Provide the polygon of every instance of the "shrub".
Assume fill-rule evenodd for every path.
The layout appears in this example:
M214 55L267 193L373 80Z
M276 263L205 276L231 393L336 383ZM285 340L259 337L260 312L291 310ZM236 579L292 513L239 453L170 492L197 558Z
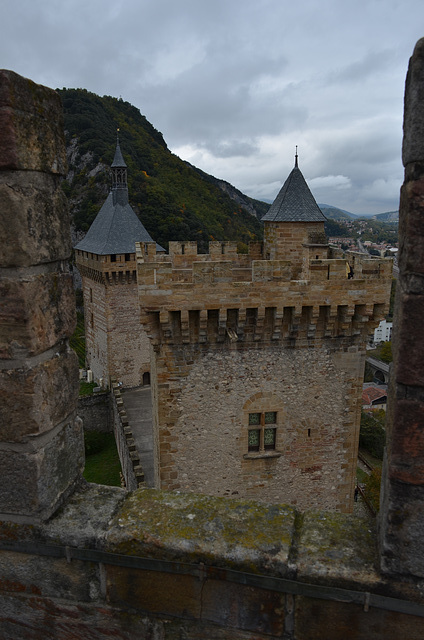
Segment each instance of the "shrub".
M381 467L376 467L367 478L365 481L365 494L367 498L377 513L379 510L380 499L380 495L381 477L382 471Z
M382 410L368 413L362 411L361 418L359 445L360 447L365 449L375 457L381 460L383 457L386 435L384 426L385 422L385 412Z

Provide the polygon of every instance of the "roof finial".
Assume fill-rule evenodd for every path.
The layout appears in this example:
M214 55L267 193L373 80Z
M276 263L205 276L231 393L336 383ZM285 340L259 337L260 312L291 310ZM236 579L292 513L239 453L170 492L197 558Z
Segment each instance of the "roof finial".
M117 131L117 145L119 145L119 132L120 130L118 126Z
M295 162L295 167L298 167L298 155L297 151L298 147L296 144Z

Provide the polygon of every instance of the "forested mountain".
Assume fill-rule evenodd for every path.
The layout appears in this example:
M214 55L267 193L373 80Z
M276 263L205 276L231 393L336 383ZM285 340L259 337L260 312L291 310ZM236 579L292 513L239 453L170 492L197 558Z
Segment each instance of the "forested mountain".
M399 210L377 214L362 215L354 214L345 210L340 209L331 205L325 204L318 204L321 210L328 220L359 220L357 219L368 220L375 219L382 222L392 223L393 222L398 222L399 218Z
M200 251L205 251L209 240L236 240L243 246L250 241L262 238L262 226L258 220L270 206L247 197L229 184L206 174L180 159L169 151L161 133L156 130L138 110L128 102L108 96L100 97L83 89L58 89L63 102L69 173L62 186L70 201L70 206L76 233L87 231L108 194L110 185L109 170L114 154L118 127L121 150L128 166L129 202L155 241L167 248L169 240L197 240Z

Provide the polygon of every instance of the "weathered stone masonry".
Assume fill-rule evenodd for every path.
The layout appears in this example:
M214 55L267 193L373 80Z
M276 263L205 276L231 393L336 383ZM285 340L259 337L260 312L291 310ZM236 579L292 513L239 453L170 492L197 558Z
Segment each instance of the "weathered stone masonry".
M67 171L60 100L57 95L11 72L3 71L0 78L0 241L0 419L2 444L0 450L0 517L22 521L44 519L52 514L79 478L83 465L83 448L81 424L76 417L76 400L78 393L78 367L75 353L68 347L68 337L72 334L75 323L75 302L71 276L68 271L68 261L71 251L68 214L66 200L60 186L60 179Z
M263 259L263 255L284 253L277 240L266 240L264 246L254 242L248 255L237 255L235 243L210 243L210 254L197 254L195 243L170 242L170 256L156 255L154 243L139 243L137 250L141 318L154 348L153 384L158 410L155 427L158 452L157 483L161 488L200 491L213 495L235 495L267 501L284 501L303 508L314 507L352 511L366 337L386 313L391 283L391 259L373 259L353 253L348 255L355 277L348 280L346 260L322 243L304 243L316 230L309 225L284 223L283 240L292 243L291 260ZM276 439L274 450L248 451L249 413L277 412Z
M142 384L143 373L150 371L150 347L149 342L139 323L135 254L118 254L112 263L109 255L98 255L76 249L76 257L83 284L87 354L87 362L92 371L95 381L103 380L105 385L109 386L110 377L120 381L127 387L134 387Z
M368 522L343 514L309 511L302 515L292 507L182 493L141 490L128 494L122 489L81 484L59 509L56 490L42 496L44 511L34 510L29 517L22 495L32 486L21 468L11 478L8 467L0 466L3 511L0 526L0 625L2 640L64 640L91 640L149 638L153 640L210 639L248 640L285 638L289 640L370 640L421 640L424 634L424 610L422 564L424 552L423 528L413 516L422 513L419 459L424 453L420 438L419 390L423 373L422 334L413 326L413 344L403 332L405 314L399 314L401 326L394 340L395 368L412 363L415 383L404 388L418 393L398 398L392 389L390 400L392 415L388 448L384 507L380 517L381 553L376 553L374 533ZM3 166L10 138L20 139L19 116L28 117L19 156L28 155L28 140L34 156L46 154L51 138L42 134L46 147L36 141L45 114L55 122L60 121L60 109L55 94L9 72L0 72L0 156ZM21 387L9 385L7 394L1 394L0 452L22 450L22 442L12 441L11 423L19 436L43 410L46 423L61 414L55 396L39 394L37 385L23 398ZM65 221L50 215L48 206L38 210L38 222L27 235L27 215L9 219L10 206L3 198L0 202L0 226L5 230L15 223L16 254L22 262L14 267L6 258L9 246L1 247L1 278L27 274L25 260L34 238L40 238ZM411 138L421 151L416 162L423 163L424 133L424 108L424 100L414 101L424 86L424 39L415 49L405 99L408 115L405 119L405 153ZM401 277L409 277L407 267L424 234L422 198L413 196L419 193L419 184L410 184L401 201ZM73 372L64 366L57 378L56 394L66 388L67 415L72 415L76 406L77 364L72 361ZM41 473L45 486L58 487L58 471L54 456L45 461ZM74 487L77 451L69 440L66 445L68 487ZM24 379L30 367L35 382L43 369L29 356L21 362ZM29 524L19 523L17 513L3 513L8 493ZM14 105L4 101L5 90L12 97L20 92L16 117L7 118ZM2 357L1 375L12 377L15 360ZM0 172L2 188L12 180L9 160ZM396 304L399 313L403 302L419 302L419 292L416 298L402 294ZM0 335L12 335L3 314ZM48 349L43 362L51 355L56 366L64 361ZM3 288L2 312L12 300ZM33 174L26 174L30 181L25 196L31 198ZM57 236L56 248L68 242L67 236ZM20 208L25 213L30 200L21 197ZM399 479L399 462L409 475ZM51 335L54 329L49 323L44 332ZM25 302L20 308L27 313L31 307ZM398 441L414 444L399 448ZM41 445L37 434L31 442ZM412 271L419 277L418 263ZM54 325L52 314L46 320Z

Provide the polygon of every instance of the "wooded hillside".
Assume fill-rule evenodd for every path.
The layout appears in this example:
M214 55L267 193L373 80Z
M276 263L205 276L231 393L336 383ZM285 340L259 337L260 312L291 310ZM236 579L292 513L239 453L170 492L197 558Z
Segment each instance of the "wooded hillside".
M63 187L70 200L71 212L77 233L87 231L104 201L110 188L109 168L114 156L117 127L122 151L128 167L129 199L131 205L148 231L158 243L167 248L169 240L197 240L200 250L205 250L209 240L237 240L243 248L250 240L262 239L262 226L258 220L267 210L270 205L249 198L227 183L206 174L185 162L169 151L161 133L156 130L138 110L128 102L108 96L100 97L83 89L58 89L63 101L69 172Z

